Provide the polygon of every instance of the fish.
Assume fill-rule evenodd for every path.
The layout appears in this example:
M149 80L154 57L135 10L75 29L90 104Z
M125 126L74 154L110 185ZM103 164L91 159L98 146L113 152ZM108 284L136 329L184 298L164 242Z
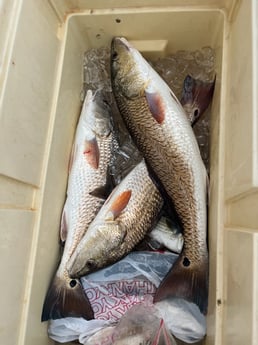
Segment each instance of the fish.
M172 91L165 82L134 47L123 37L113 37L111 45L111 76L112 88L118 108L128 130L151 170L158 184L162 185L175 209L182 226L184 241L183 249L175 263L156 291L154 298L154 302L173 297L184 298L197 304L202 312L206 313L208 290L208 260L207 237L207 210L206 206L207 192L207 172L203 163L198 145L190 123L181 104Z
M109 265L117 261L130 252L136 244L140 242L147 232L155 225L155 221L158 217L163 204L163 199L156 186L149 175L145 162L142 160L131 171L115 188L110 195L91 224L68 262L67 268L70 276L74 278L78 278L92 272Z
M175 224L169 218L162 216L158 223L148 235L149 241L149 245L155 249L160 249L158 248L164 247L173 252L180 254L182 250L184 240L182 234Z
M100 92L93 93L92 90L88 90L82 108L77 127L69 164L69 170L67 192L66 200L63 209L60 228L60 236L61 240L64 244L63 254L58 268L49 288L44 302L41 319L43 321L50 319L56 319L66 317L82 317L88 320L94 318L92 309L79 280L70 278L66 266L68 261L90 224L101 207L105 202L104 190L108 196L112 188L112 184L108 182L108 175L109 165L112 160L112 153L116 144L115 136L112 130L112 120L110 110L108 106L102 98Z
M183 82L183 86L182 95L180 101L187 115L192 126L194 126L208 107L212 100L215 86L216 76L212 82L205 82L199 79L196 79L189 75L187 75Z

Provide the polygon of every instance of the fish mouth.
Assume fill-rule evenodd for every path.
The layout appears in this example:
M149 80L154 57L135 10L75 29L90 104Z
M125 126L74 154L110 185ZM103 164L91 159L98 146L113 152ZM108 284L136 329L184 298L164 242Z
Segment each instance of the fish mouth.
M86 260L84 265L82 265L82 261L77 258L75 258L72 262L68 262L67 267L68 274L70 278L74 279L78 279L87 274L90 272L95 270L95 263L94 261L90 259Z
M123 37L119 37L115 36L117 37L113 37L111 45L112 47L112 51L114 51L114 48L119 45L124 47L129 51L133 48L131 44Z

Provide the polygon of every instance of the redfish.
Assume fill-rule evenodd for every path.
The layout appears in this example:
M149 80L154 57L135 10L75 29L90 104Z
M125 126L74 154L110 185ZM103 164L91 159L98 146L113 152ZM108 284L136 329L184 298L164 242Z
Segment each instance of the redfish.
M93 221L68 262L68 271L70 276L76 278L87 274L117 261L127 254L133 249L135 245L141 241L147 232L151 229L155 222L163 205L163 200L161 195L149 175L145 162L141 161L119 184L113 191L106 201Z
M113 92L122 117L136 145L142 154L156 179L163 187L174 206L183 228L184 243L182 252L170 271L158 288L154 300L156 302L169 297L181 297L196 303L202 312L206 311L207 305L208 283L208 255L206 239L207 223L206 195L207 191L207 173L201 157L198 145L190 123L182 106L174 94L163 80L135 48L124 38L117 37L112 40L111 51L111 78Z
M109 108L104 102L98 92L94 94L89 90L86 95L77 128L70 161L70 170L68 181L67 196L63 210L60 234L61 240L65 243L63 253L60 264L46 296L42 313L42 321L67 317L82 317L86 319L90 319L94 318L93 312L79 280L71 278L67 270L67 263L87 229L104 202L104 198L95 196L97 190L98 194L107 187L107 174L115 142L112 127L111 116Z

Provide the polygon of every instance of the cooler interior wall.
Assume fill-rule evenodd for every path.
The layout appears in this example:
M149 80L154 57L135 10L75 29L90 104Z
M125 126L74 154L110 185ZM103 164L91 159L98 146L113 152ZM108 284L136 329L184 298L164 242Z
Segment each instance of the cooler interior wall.
M202 0L186 1L183 7L179 1L145 2L132 1L129 6L120 0L112 1L112 8L104 8L103 1L87 1L87 8L85 1L49 1L15 0L12 7L8 1L3 1L2 9L7 15L0 27L6 29L0 33L2 67L0 71L0 147L1 157L0 172L1 274L6 279L2 287L1 339L6 344L44 345L53 343L47 336L47 324L39 321L45 294L59 257L58 238L60 217L65 197L69 155L81 105L83 53L88 49L109 44L113 35L122 35L133 40L154 40L168 40L166 55L181 49L194 50L208 45L216 50L216 88L212 106L210 207L209 224L210 270L210 285L208 331L204 344L254 344L257 339L258 303L257 256L258 249L256 208L257 202L257 44L257 8L256 1L212 1L208 4ZM243 327L244 320L249 326Z

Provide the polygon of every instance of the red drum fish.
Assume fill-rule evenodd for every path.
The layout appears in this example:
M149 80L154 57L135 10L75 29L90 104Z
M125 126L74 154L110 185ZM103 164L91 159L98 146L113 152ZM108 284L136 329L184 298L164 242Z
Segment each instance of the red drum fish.
M208 255L206 239L207 225L207 209L206 205L207 183L207 173L201 157L198 145L190 123L180 102L164 81L142 56L125 38L116 37L112 40L111 51L111 75L112 87L117 104L123 119L136 145L143 155L147 163L173 203L183 229L184 242L183 249L178 259L157 290L154 301L158 301L170 297L181 297L196 303L202 312L206 312L208 288Z
M163 200L161 195L149 175L145 162L141 161L120 183L112 192L89 227L83 238L77 247L68 263L68 271L70 276L76 278L87 274L117 261L130 252L138 242L139 243L155 223L163 204Z
M71 278L67 270L67 263L87 229L104 202L102 198L95 196L97 190L99 192L107 187L107 173L109 166L115 141L112 129L111 114L107 104L103 101L98 91L94 94L89 90L86 95L77 128L70 161L70 171L68 179L67 197L63 210L60 235L63 242L65 242L64 249L60 264L46 296L42 313L42 321L67 317L82 317L86 319L93 319L94 315L89 302L83 290L79 280Z

